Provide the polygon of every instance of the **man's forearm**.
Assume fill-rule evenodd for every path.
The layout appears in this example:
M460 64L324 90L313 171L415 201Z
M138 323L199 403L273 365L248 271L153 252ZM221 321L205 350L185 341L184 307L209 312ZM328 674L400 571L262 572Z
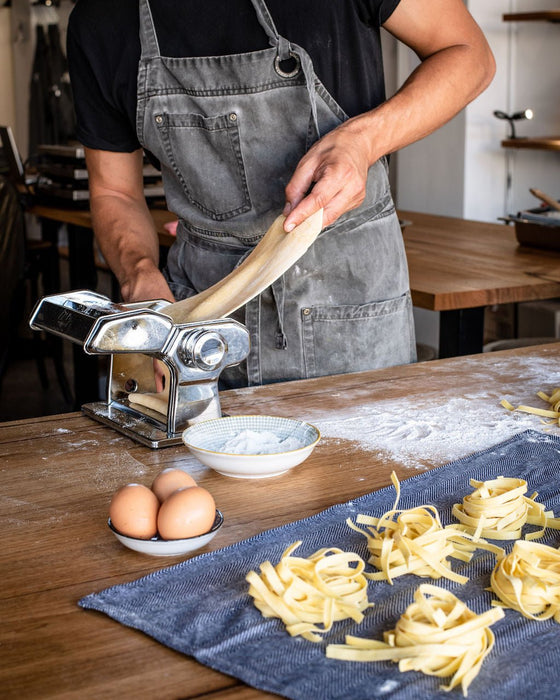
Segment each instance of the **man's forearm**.
M402 0L383 26L398 39L415 51L421 62L402 87L390 100L366 113L350 119L321 138L302 158L286 188L285 228L288 232L319 209L323 209L324 225L328 226L344 213L360 205L365 197L368 170L380 157L398 150L429 134L451 119L486 87L494 75L495 65L491 51L481 31L467 11L461 0Z
M157 298L163 298L173 301L173 297L158 267L159 257L159 244L152 217L143 202L128 201L124 198L108 195L100 195L92 199L91 206L94 229L100 249L109 266L117 278L124 301L136 301Z
M173 297L165 280L158 267L159 249L157 233L143 194L143 177L142 173L143 153L140 149L131 153L110 152L86 148L86 158L89 174L90 202L95 234L102 253L119 282L124 301L138 301L161 298L173 301Z
M494 74L494 63L491 55L465 46L454 46L445 49L425 59L409 77L398 92L389 100L375 109L350 121L346 126L362 135L369 150L368 160L371 164L382 156L396 151L428 135L450 120L487 87Z

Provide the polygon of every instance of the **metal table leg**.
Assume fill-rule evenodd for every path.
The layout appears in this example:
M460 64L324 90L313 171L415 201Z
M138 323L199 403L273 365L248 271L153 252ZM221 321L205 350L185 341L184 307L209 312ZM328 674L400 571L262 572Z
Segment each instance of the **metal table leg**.
M440 312L439 351L439 357L444 358L465 355L481 353L483 348L484 314L485 307L474 307L465 309L444 311Z
M97 287L97 273L94 256L94 239L93 232L90 228L68 225L69 273L71 290L78 290L85 289L94 291ZM77 411L85 403L97 401L101 398L99 388L99 357L87 355L81 346L73 345L74 383L75 407Z

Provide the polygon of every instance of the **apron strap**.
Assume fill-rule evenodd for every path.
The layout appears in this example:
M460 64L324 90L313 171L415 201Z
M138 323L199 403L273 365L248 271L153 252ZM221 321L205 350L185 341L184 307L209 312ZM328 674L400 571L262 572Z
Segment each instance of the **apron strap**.
M160 51L150 6L148 0L139 0L140 37L141 45L141 59L148 59L160 56Z
M280 36L264 0L251 0L257 15L258 20L269 38L270 45L278 48L278 57L279 61L284 61L290 58L291 52L291 48L289 43L285 38Z
M315 83L315 73L311 59L306 51L300 54L298 52L298 56L306 81L306 85L309 96L311 109L312 121L316 134L317 141L321 137L318 122Z
M287 350L288 340L284 330L283 322L284 318L285 284L285 279L283 274L282 276L273 282L271 286L271 291L273 300L276 307L277 317L277 328L275 340L275 345L277 349Z
M277 47L278 55L277 62L282 62L288 60L296 54L299 61L305 77L307 89L309 94L313 125L315 129L317 139L320 138L320 134L318 124L315 87L315 75L312 62L306 51L302 54L293 50L289 41L285 38L279 35L272 17L264 0L251 0L260 24L268 35L271 46Z

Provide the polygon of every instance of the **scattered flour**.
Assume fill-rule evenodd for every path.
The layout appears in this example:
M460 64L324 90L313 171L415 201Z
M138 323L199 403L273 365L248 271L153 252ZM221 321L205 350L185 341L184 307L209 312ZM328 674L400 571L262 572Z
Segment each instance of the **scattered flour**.
M376 689L376 693L379 695L383 694L392 693L398 688L400 684L397 680L389 679L383 682L383 684L379 685Z
M555 357L541 363L533 358L519 358L504 365L503 369L505 376L513 371L518 379L527 378L526 395L498 393L490 388L496 385L482 371L478 383L481 389L458 397L450 386L450 397L438 396L436 402L433 396L412 395L398 400L375 400L362 396L357 404L344 406L337 415L310 410L304 418L320 430L322 437L354 442L367 451L386 454L407 468L420 469L443 464L493 446L525 430L545 431L560 436L560 426L545 424L539 416L517 412L509 412L500 405L500 400L505 397L515 405L522 403L545 408L544 403L536 396L536 392L560 385Z
M296 438L288 436L284 440L271 431L257 431L246 429L234 435L230 438L221 446L220 451L232 454L271 454L292 451L298 449L302 446L301 442Z

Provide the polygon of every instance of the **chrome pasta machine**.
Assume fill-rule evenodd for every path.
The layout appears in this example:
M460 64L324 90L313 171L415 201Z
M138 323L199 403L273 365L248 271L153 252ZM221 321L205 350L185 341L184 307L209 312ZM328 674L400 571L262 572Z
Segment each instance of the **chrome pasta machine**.
M105 296L87 290L47 296L37 302L30 319L31 329L49 332L82 346L86 354L94 355L110 355L107 381L107 400L84 404L81 408L85 414L152 448L158 448L181 443L181 433L192 423L221 416L218 382L221 372L227 367L239 364L248 356L250 345L249 332L241 323L228 318L188 323L175 323L164 311L169 302L163 300L127 304L115 303ZM165 389L157 393L154 368L158 365L165 380Z

